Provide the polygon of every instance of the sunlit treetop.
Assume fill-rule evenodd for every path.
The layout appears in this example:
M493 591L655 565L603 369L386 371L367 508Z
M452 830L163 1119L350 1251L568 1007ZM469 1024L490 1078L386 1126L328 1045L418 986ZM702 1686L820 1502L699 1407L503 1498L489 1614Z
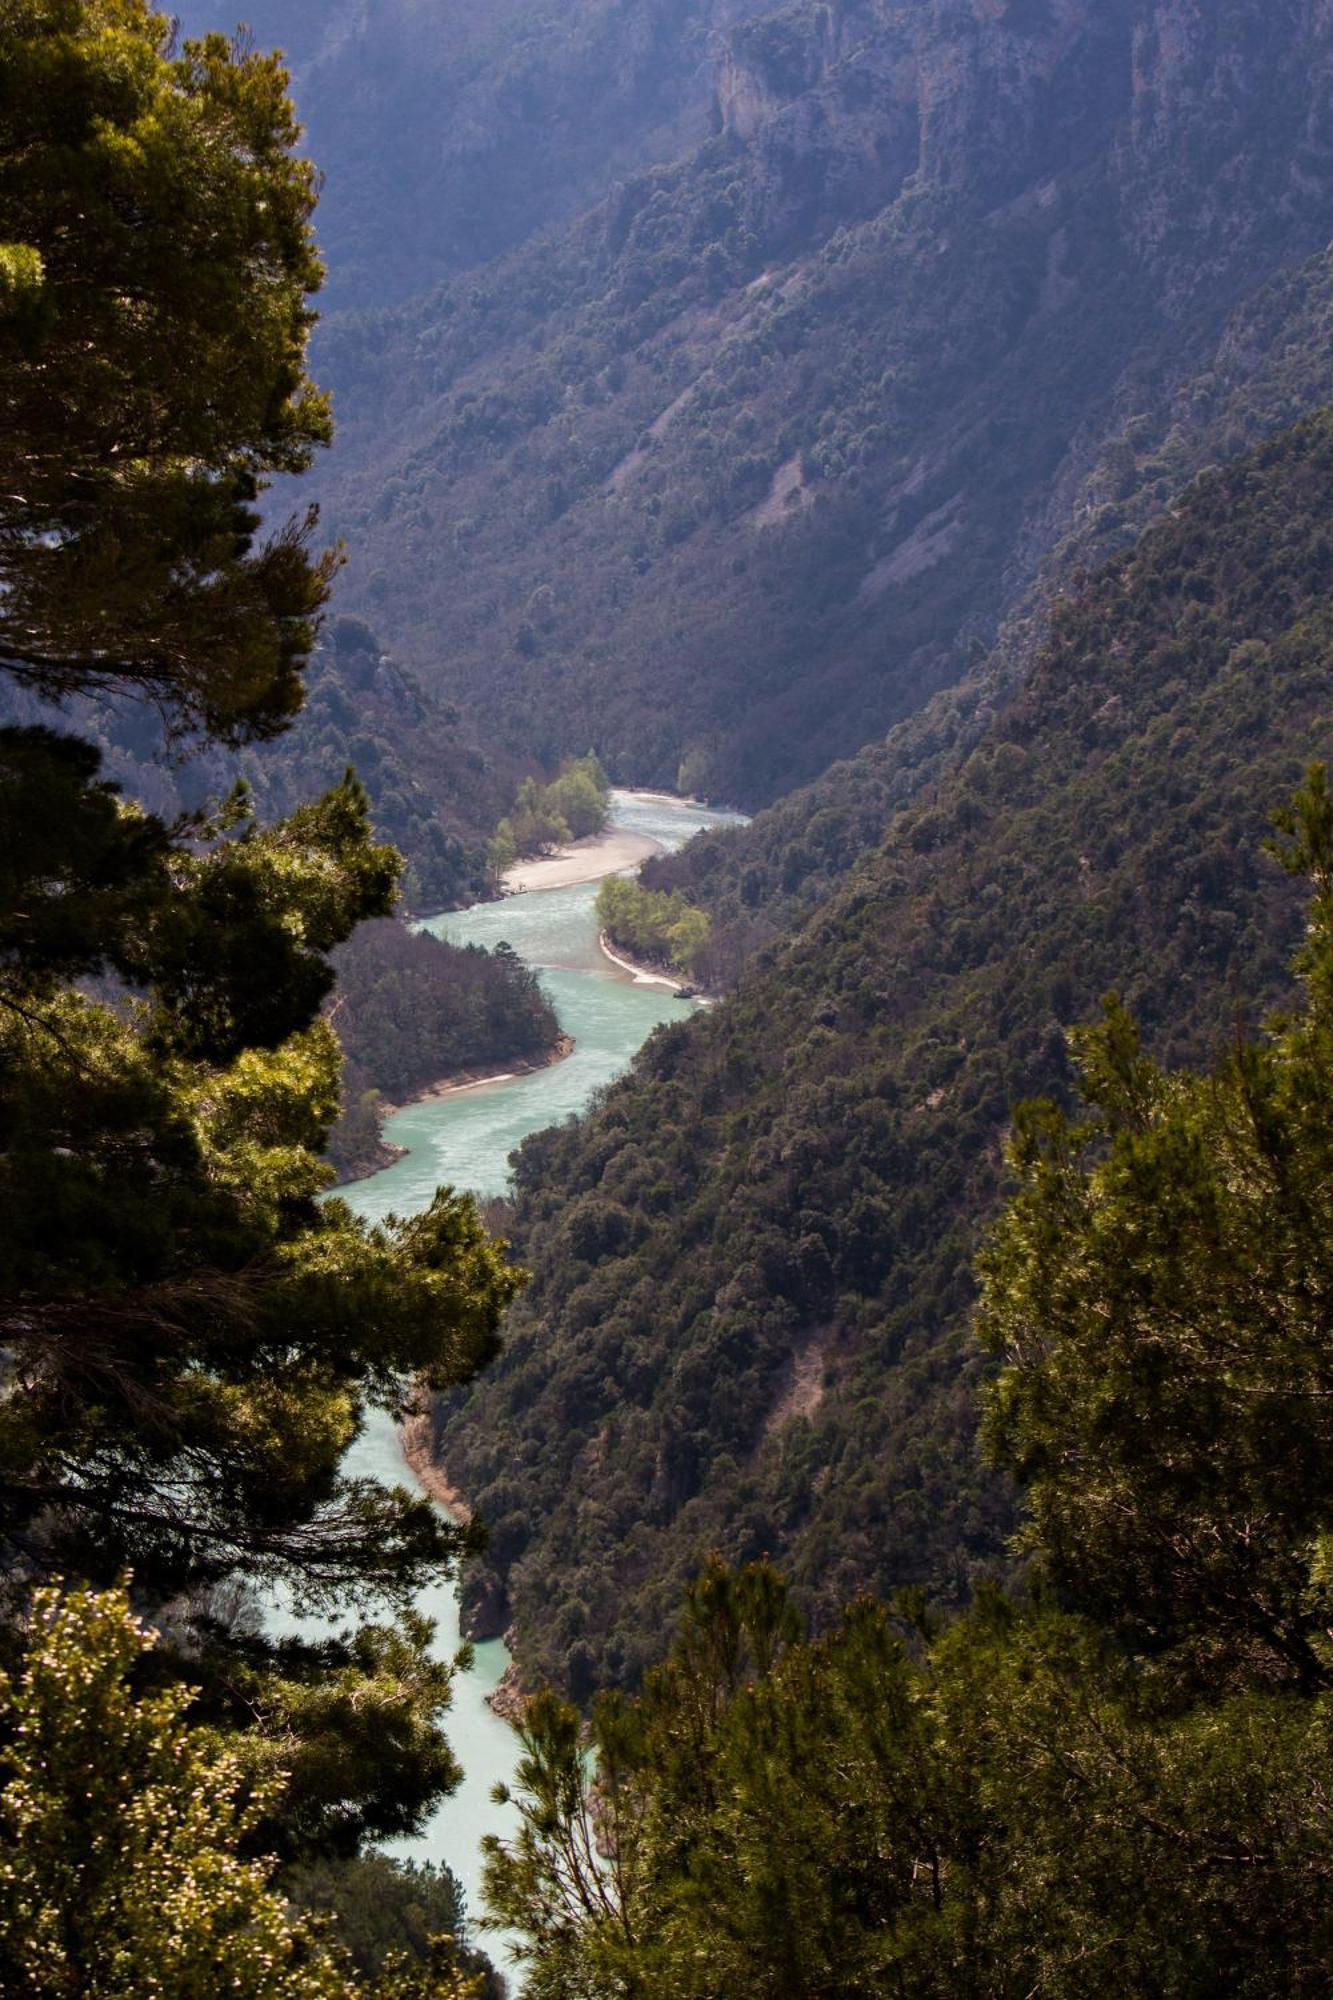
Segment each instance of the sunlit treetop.
M337 559L311 553L312 513L260 540L256 497L272 475L300 472L330 435L330 409L304 373L312 297L323 276L311 229L317 175L294 151L299 136L280 59L216 36L175 47L171 23L140 0L0 0L0 659L20 681L49 695L125 686L155 699L174 728L236 740L274 733L301 706L300 674Z

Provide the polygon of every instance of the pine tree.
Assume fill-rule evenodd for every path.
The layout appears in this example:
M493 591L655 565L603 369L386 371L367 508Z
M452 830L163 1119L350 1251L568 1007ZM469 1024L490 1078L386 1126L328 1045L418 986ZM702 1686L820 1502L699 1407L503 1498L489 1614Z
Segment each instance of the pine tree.
M20 1646L25 1591L55 1575L109 1587L125 1572L164 1635L150 1671L199 1683L202 1714L243 1736L254 1768L287 1773L279 1839L352 1848L365 1833L409 1830L457 1774L439 1729L450 1680L406 1606L414 1586L449 1569L466 1540L418 1496L345 1477L341 1463L370 1403L397 1412L410 1381L457 1383L487 1360L517 1279L465 1200L445 1191L411 1222L367 1230L342 1203L320 1201L331 1175L318 1156L337 1109L338 1047L318 1011L332 981L328 955L362 920L392 909L400 861L373 839L364 792L353 777L274 827L259 827L244 793L175 826L133 807L102 779L94 747L54 728L8 729L0 735L0 1536L13 1616L0 1645ZM334 559L310 555L308 520L259 545L254 503L267 477L299 471L328 432L327 406L304 375L318 265L310 229L316 178L292 150L297 133L280 63L214 37L176 48L167 22L139 0L0 0L0 663L22 686L52 696L101 691L154 703L170 733L236 743L275 732L293 713ZM247 1593L280 1582L299 1607L350 1615L373 1599L384 1623L317 1644L276 1646L256 1629Z
M260 544L255 501L270 475L300 472L331 432L327 402L305 378L305 347L321 270L311 232L315 171L292 151L298 133L279 60L214 36L173 49L171 23L141 0L0 0L0 574L0 661L24 684L47 694L132 687L160 702L175 724L232 740L275 731L301 706L301 671L337 559L310 554L313 516L297 519Z
M321 1929L293 1911L272 1881L272 1863L243 1851L281 1788L280 1780L256 1785L243 1757L189 1721L190 1691L179 1687L137 1694L134 1673L154 1644L122 1593L51 1590L38 1592L19 1670L0 1677L0 1991L52 2000L77 1992L95 2000L209 2000L222 1992L242 2000L370 2000L479 2000L482 1984L457 1970L451 1940L441 1939L433 1974L391 1965L382 1982L361 1983L338 1946L338 1928Z
M688 1594L677 1647L635 1701L603 1698L589 1718L545 1695L529 1705L518 1777L519 1835L492 1848L488 1887L498 1913L525 1936L535 2000L767 2000L1112 2000L1165 1993L1191 2000L1328 1996L1333 1955L1333 1598L1330 1096L1333 1089L1333 797L1318 766L1279 821L1278 857L1313 889L1308 934L1297 960L1306 1004L1253 1043L1240 1036L1208 1072L1163 1071L1143 1055L1133 1021L1112 1001L1102 1026L1076 1035L1086 1109L1076 1120L1050 1103L1021 1110L1012 1158L1019 1185L985 1252L981 1331L1004 1365L990 1396L990 1444L1028 1485L1031 1591L1019 1600L990 1589L946 1631L921 1601L854 1605L826 1638L803 1639L773 1573L708 1567Z
M1311 1550L1333 1524L1333 897L1333 802L1318 766L1279 821L1281 862L1313 887L1308 936L1297 962L1308 1004L1256 1043L1240 1038L1210 1074L1164 1073L1142 1054L1134 1024L1114 999L1101 1026L1074 1037L1087 1113L1073 1122L1048 1103L1022 1109L1012 1156L1021 1186L984 1261L983 1339L1006 1363L989 1405L991 1447L1028 1487L1033 1548L1060 1595L1111 1625L1137 1648L1168 1656L1186 1679L1223 1687L1234 1678L1309 1689L1327 1685L1323 1603L1311 1591Z

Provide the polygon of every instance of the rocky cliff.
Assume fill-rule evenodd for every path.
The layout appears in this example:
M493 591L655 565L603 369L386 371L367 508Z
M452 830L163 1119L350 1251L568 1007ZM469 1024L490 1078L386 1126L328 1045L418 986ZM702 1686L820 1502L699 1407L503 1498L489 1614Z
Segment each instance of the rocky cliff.
M326 490L354 551L349 587L408 658L443 681L511 751L548 758L595 743L621 778L697 785L750 804L770 798L881 733L959 677L1074 526L1086 481L1130 421L1182 423L1229 316L1326 245L1333 208L1327 8L1313 0L930 0L843 0L739 20L722 43L710 16L715 134L671 164L629 176L583 217L389 315L337 317L325 334L321 362L338 390L345 434ZM645 32L644 7L624 9L619 35ZM1309 381L1282 415L1291 419L1323 392ZM700 46L665 37L663 59Z
M710 51L737 23L767 7L766 0L454 0L249 0L244 14L257 40L287 52L311 153L326 174L319 227L330 265L329 298L340 306L379 307L433 287L451 273L480 265L602 198L612 181L657 160L676 158L706 137L714 112ZM187 29L235 30L237 11L231 0L191 0L181 9Z

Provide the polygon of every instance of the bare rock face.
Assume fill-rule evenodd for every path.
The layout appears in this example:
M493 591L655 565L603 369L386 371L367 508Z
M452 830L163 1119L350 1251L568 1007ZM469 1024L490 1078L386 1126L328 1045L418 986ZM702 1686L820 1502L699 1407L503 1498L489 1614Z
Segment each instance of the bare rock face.
M498 1685L487 1698L487 1704L498 1717L516 1727L520 1727L524 1721L529 1697L523 1686L520 1670L516 1662L511 1662Z
M313 156L329 174L319 217L338 305L380 305L409 297L453 271L471 269L601 198L616 178L686 151L706 136L710 121L709 51L739 23L772 7L768 0L524 0L248 0L244 16L260 43L286 51ZM180 10L187 32L235 30L232 0L185 0Z
M878 0L883 33L894 44L911 43L917 73L922 137L919 174L932 185L980 196L989 205L1014 196L1035 180L1067 170L1091 151L1127 101L1126 65L1115 60L1117 42L1123 44L1123 8L1072 0L942 0L924 10L898 0Z
M1096 151L1130 103L1129 0L1119 7L1074 0L832 0L743 24L728 40L716 67L718 122L722 132L750 149L757 184L755 225L768 240L807 234L823 215L845 220L881 209L915 186L991 208Z
M1275 230L1316 220L1326 210L1333 184L1333 116L1328 87L1333 64L1333 8L1324 0L1157 0L1136 8L1130 50L1130 115L1114 152L1123 226L1142 256L1165 263L1176 259L1182 241L1212 233L1229 235L1231 255L1240 239L1267 240ZM1194 190L1188 203L1171 200L1172 185Z
M751 140L784 106L820 85L842 49L832 6L820 6L813 16L774 14L752 22L731 35L720 58L716 81L721 131L743 141Z
M1137 240L1146 253L1181 222L1170 191L1216 169L1215 203L1256 190L1243 177L1254 161L1252 135L1298 112L1298 137L1273 196L1298 208L1327 196L1330 129L1328 94L1332 0L958 0L834 0L742 24L719 57L716 80L719 125L758 157L769 222L788 202L802 171L829 179L827 205L855 211L885 204L912 185L991 211L1046 181L1108 156Z

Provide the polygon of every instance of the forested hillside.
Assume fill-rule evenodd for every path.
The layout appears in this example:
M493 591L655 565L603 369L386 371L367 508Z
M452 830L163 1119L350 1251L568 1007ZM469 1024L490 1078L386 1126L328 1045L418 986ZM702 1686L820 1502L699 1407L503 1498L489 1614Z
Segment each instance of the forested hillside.
M723 1007L655 1037L634 1070L583 1122L530 1140L518 1157L514 1241L535 1280L513 1315L505 1354L486 1379L436 1406L440 1456L491 1526L490 1573L476 1581L491 1616L513 1613L524 1663L585 1695L599 1681L633 1682L659 1649L691 1561L709 1546L736 1560L778 1553L806 1603L825 1614L859 1590L913 1583L953 1601L999 1556L1012 1502L975 1456L971 1257L1002 1182L1000 1147L1016 1099L1067 1084L1064 1032L1118 985L1162 1059L1199 1057L1283 992L1299 914L1261 850L1270 809L1330 738L1333 418L1323 416L1200 481L1177 513L1060 606L1054 635L979 742L885 837L792 941L763 950Z
M703 1562L685 1597L674 1643L635 1699L603 1693L589 1716L544 1692L525 1705L516 1837L488 1842L491 1901L521 1934L533 1992L598 2000L874 1995L903 2000L1120 2000L1120 1996L1325 1996L1329 1990L1330 1511L1330 1089L1333 1067L1333 797L1319 763L1276 812L1272 859L1307 888L1309 929L1294 959L1302 1003L1255 1034L1236 1032L1201 1071L1156 1067L1123 1006L1070 1037L1080 1100L1072 1118L1048 1100L1020 1107L1008 1158L1017 1187L981 1255L980 1335L1000 1366L986 1393L986 1450L1024 1482L1031 1590L981 1591L962 1618L940 1622L915 1591L887 1605L863 1596L813 1643L776 1569Z
M459 946L391 919L363 924L333 958L338 983L327 1009L342 1051L341 1112L328 1137L327 1156L345 1180L370 1172L394 1156L382 1146L381 1123L388 1105L406 1103L421 1092L475 1068L536 1064L554 1055L560 1043L560 1026L535 972L503 944L491 953L476 946Z
M405 860L400 892L408 909L423 912L453 907L490 892L494 883L486 852L488 839L520 780L513 761L483 752L455 707L428 694L415 677L389 656L362 619L334 616L310 665L304 710L281 739L237 748L214 743L166 744L155 709L139 700L84 699L66 705L65 713L102 752L105 772L145 807L168 818L199 809L244 778L263 817L279 817L355 768L366 788L377 830L397 845ZM7 720L39 724L51 720L51 707L20 688L0 687L0 710Z
M899 0L838 0L743 20L709 43L715 133L617 181L584 213L385 311L336 313L318 347L343 415L341 444L321 480L335 526L352 540L347 592L403 658L462 703L496 742L549 764L594 742L613 774L762 803L858 749L963 676L1072 528L1106 548L1170 502L1195 471L1312 408L1324 392L1327 221L1333 148L1327 117L1331 24L1313 0L1118 0L922 7ZM610 74L656 13L644 1L604 18ZM658 40L657 69L698 65L697 9Z
M305 710L281 745L250 751L240 766L266 814L280 814L351 766L367 788L376 826L405 856L402 897L409 910L428 913L476 899L492 889L485 851L487 835L519 779L513 763L483 750L456 707L432 694L382 648L375 634L360 620L340 615L331 620L325 643L313 662ZM215 789L223 772L203 772ZM141 771L127 778L137 793Z
M970 663L962 678L889 733L761 812L749 825L705 834L676 855L657 857L646 865L642 877L653 889L682 891L710 917L710 935L700 966L710 984L729 984L750 952L794 927L832 892L863 852L879 843L891 812L928 793L951 761L975 745L1022 677L1052 600L1141 532L1191 478L1294 419L1333 379L1333 257L1326 249L1268 286L1229 320L1206 370L1179 392L1156 425L1141 415L1112 440L1080 488L1070 529L1043 563L1037 579L1006 619L994 650Z

